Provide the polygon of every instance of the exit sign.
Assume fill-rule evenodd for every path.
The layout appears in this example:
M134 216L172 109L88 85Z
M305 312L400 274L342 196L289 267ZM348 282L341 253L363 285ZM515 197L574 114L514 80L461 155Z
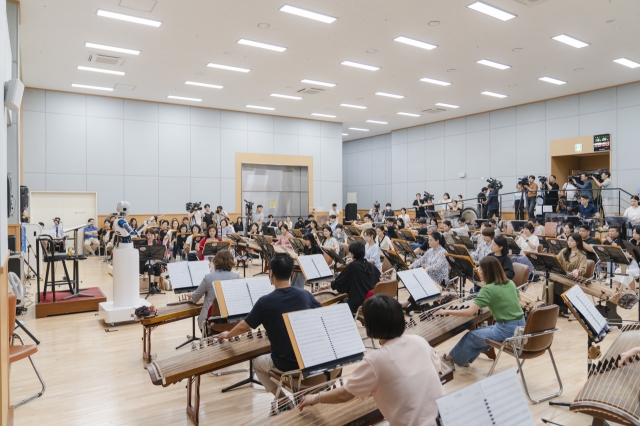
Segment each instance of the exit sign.
M581 144L575 144L575 151L582 151L583 149L583 145Z
M610 151L611 145L610 134L603 134L599 135L595 135L594 138L594 152L605 151Z

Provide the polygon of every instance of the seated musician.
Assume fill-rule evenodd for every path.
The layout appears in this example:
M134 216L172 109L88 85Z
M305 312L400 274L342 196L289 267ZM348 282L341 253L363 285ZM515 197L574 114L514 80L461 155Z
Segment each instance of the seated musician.
M283 223L280 227L280 232L281 234L278 240L273 244L278 245L291 249L292 248L291 244L289 240L289 239L294 237L293 236L289 231L289 226Z
M303 255L310 255L323 254L322 250L318 244L315 234L305 234L302 239L303 249ZM291 280L291 286L303 289L306 281L303 272L294 272L293 276Z
M631 358L640 355L640 347L634 347L620 354L620 358L618 361L618 367L621 367L631 360Z
M529 223L534 227L534 230L533 235L540 236L544 236L546 232L544 226L540 224L540 222L536 219L529 219L528 222Z
M92 255L96 255L95 250L99 248L98 231L97 227L95 227L94 223L94 219L88 219L88 225L84 229L84 249L89 253Z
M230 271L235 266L234 255L229 251L225 250L217 253L212 260L214 267L214 271L204 276L202 281L196 290L188 295L193 303L197 304L203 296L204 298L203 306L198 318L198 325L203 331L212 306L217 303L215 290L213 285L214 281L231 280L240 278L239 274ZM212 225L207 229L215 229Z
M508 244L506 238L503 236L495 236L493 240L491 247L492 253L490 256L496 257L500 263L508 279L512 280L515 276L515 272L513 268L513 263L511 259L508 254Z
M603 240L603 244L605 245L620 246L622 245L620 233L618 227L612 226L613 227L609 227L607 237Z
M357 229L362 230L371 229L373 226L373 219L371 215L367 213L367 214L364 215L364 223L362 224L355 224L354 222L354 225Z
M559 234L557 238L567 240L570 236L574 234L574 225L570 222L568 222L564 224L562 231L563 232Z
M161 264L155 260L151 260L147 261L140 261L140 274L151 277L153 274L153 278L149 284L149 294L159 294L161 291L158 286L160 277L162 270ZM146 234L146 240L140 242L139 246L156 246L162 244L157 239L157 235L155 230L148 230Z
M630 199L631 206L626 209L623 215L625 217L629 220L632 225L640 224L640 204L639 206L640 198L638 195L633 195Z
M391 207L391 203L386 203L385 209L382 214L385 219L388 218L392 218L395 216L395 212Z
M472 259L476 262L478 262L484 258L492 253L491 248L493 244L494 232L492 228L488 227L484 227L481 232L481 238L478 243L476 250L471 252Z
M231 234L235 233L235 229L229 223L227 219L221 219L220 222L219 226L218 235L219 237L223 237L229 234Z
M305 226L302 217L298 217L298 219L295 225L294 224L294 229L303 229Z
M587 257L587 260L592 260L595 264L598 260L598 259L591 245L598 245L601 243L594 238L590 236L591 230L589 225L581 225L579 228L579 233L583 241L583 245L585 253Z
M467 316L471 317L477 314L480 309L488 307L495 320L495 324L468 332L462 338L449 353L442 356L442 360L454 370L456 365L465 366L472 363L482 352L489 351L490 347L485 341L489 339L500 342L513 336L516 327L525 325L524 315L519 302L519 293L514 283L507 278L498 260L491 255L481 260L478 268L481 278L486 284L480 291L468 308L457 310L444 309L437 311L434 315L441 316L451 315L458 316Z
M243 223L242 221L242 217L238 217L233 225L233 228L235 233L239 233L243 231L244 229Z
M103 221L103 228L99 230L98 235L104 244L107 254L111 252L113 248L113 237L114 233L111 230L111 223L108 218Z
M578 207L578 212L577 216L585 219L589 219L595 217L599 217L598 209L593 205L590 201L589 195L583 193L580 197L580 204Z
M397 225L397 229L403 229L408 228L408 225L405 225L405 221L401 218L398 218L396 223Z
M568 248L562 249L557 256L559 262L566 271L568 276L577 278L582 277L586 274L587 266L587 258L584 250L582 238L579 233L573 233L567 240ZM554 301L560 308L560 314L566 314L568 310L561 296L565 290L563 285L553 282Z
M337 218L335 215L331 215L329 218L329 225L331 229L332 232L334 232L336 227L338 224Z
M630 262L626 270L626 276L621 274L621 268L616 268L615 272L614 280L620 282L625 289L628 287L635 291L636 287L636 280L640 275L640 267L633 254L626 251L624 251L625 256L629 259ZM637 225L632 228L632 237L629 241L629 243L635 246L640 246L640 226Z
M261 234L260 230L260 226L257 222L253 222L250 227L249 234L250 235L257 235Z
M314 221L314 214L309 214L307 219L304 222L304 227L307 228L310 226L310 223L313 219Z
M184 252L184 247L186 240L188 236L188 226L183 223L179 227L177 233L173 233L172 238L174 238L173 248L173 252L172 254L174 259L177 259L179 255L181 259Z
M285 224L286 224L289 230L292 229L293 229L294 224L292 223L291 218L290 216L286 216L284 223Z
M501 235L501 231L499 227L498 228L497 223L495 219L488 219L487 222L488 225L492 227L495 233L495 236Z
M376 242L376 231L370 228L363 232L363 237L365 241L365 260L373 265L380 270L382 266L380 256L380 248Z
M322 227L322 229L324 240L321 247L332 250L335 252L339 252L340 247L338 241L333 237L331 228L326 225Z
M187 259L191 261L198 259L197 251L198 245L203 237L202 232L200 225L194 224L191 228L191 235L188 236L185 242L184 247L185 253L187 253Z
M365 246L360 242L354 241L349 244L349 250L353 257L353 260L347 264L346 268L331 283L331 288L341 293L349 295L344 302L348 303L352 313L356 312L358 308L362 305L368 292L373 289L379 281L381 274L380 270L371 263L365 260Z
M306 396L297 407L301 409L318 404L338 404L346 402L354 398L363 398L371 394L381 413L389 424L393 426L418 425L423 426L435 426L438 410L435 400L445 394L438 374L441 369L441 362L436 353L426 340L417 335L404 335L405 323L401 308L395 299L387 295L375 295L366 301L363 307L364 321L366 325L367 336L378 339L382 347L375 351L368 351L364 359L349 377L343 387Z
M446 253L444 237L436 231L429 235L428 243L430 248L426 251L424 255L410 265L411 270L422 266L435 283L444 287L449 277L449 264L446 259L445 254ZM412 297L407 300L402 305L408 315L413 310L417 311L421 310Z
M388 250L392 249L391 242L390 238L387 235L386 228L382 225L375 227L376 234L375 241L378 246L381 250Z
M277 227L277 223L274 219L274 216L270 214L269 216L268 214L268 219L264 224L264 226L276 228Z
M413 249L414 247L414 253L418 255L421 255L429 249L429 241L428 236L432 234L433 232L437 232L439 228L435 225L430 225L426 228L427 232L426 235L424 239L420 240L424 242L421 244L410 244Z
M408 227L410 223L410 218L408 214L407 213L407 209L403 207L402 209L401 207L401 214L397 216L398 221L399 220L402 219L405 227ZM424 217L424 213L422 216Z
M311 235L316 236L316 231L318 231L319 230L317 221L313 219L311 219L307 228L305 228L304 234L307 235Z
M455 244L455 242L451 236L456 234L452 229L452 224L450 220L444 220L442 223L442 229L443 231L441 233L445 239L445 241L449 244Z
M458 227L453 227L451 230L457 234L461 235L465 235L468 236L469 234L469 230L468 226L464 217L460 217L458 220Z
M213 224L209 226L208 225L205 236L207 237L201 238L197 246L197 251L199 260L204 260L204 249L206 244L216 243L218 240L217 236L218 232L215 224Z
M418 225L419 227L417 231L418 235L416 239L416 243L410 243L411 247L415 250L424 244L428 242L428 238L429 232L427 224L427 219L423 217L417 220Z
M386 231L386 235L391 239L398 238L398 236L396 232L396 228L394 224L395 220L394 218L386 218L386 223L385 227Z
M262 325L266 330L271 346L271 354L262 355L253 360L253 367L256 375L263 386L278 398L285 397L283 393L276 395L278 386L269 379L269 371L285 372L299 369L298 364L283 317L284 313L322 307L321 305L308 291L290 286L289 280L293 271L294 261L288 254L277 254L272 257L269 266L269 278L275 289L270 293L260 298L245 319L228 332L224 332L219 335L219 339L229 339L257 328ZM287 406L283 409L292 408Z
M333 235L339 243L346 244L347 240L347 236L345 232L344 233L344 228L342 224L338 224L333 234Z
M189 217L183 217L182 221L182 225L183 224L187 226L187 231L191 230L190 229L190 223L189 225L190 220Z
M525 253L529 252L538 253L539 239L534 233L534 227L529 223L525 223L520 233L516 238L515 241L520 248L521 253L512 255L511 258L513 262L525 264L530 267L530 275L531 277L535 269L534 267L526 256Z

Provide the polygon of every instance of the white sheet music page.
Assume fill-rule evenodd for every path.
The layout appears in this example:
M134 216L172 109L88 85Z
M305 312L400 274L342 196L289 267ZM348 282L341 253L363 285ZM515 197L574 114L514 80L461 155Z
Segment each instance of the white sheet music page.
M204 261L188 262L178 262L181 263L186 263L188 266L193 284L193 286L199 286L203 279L206 274L212 273L209 265L209 261L205 260Z
M167 264L172 286L174 290L177 289L189 287L193 287L194 284L192 282L191 277L188 266L188 262L175 262Z
M307 280L313 280L321 278L330 277L333 275L322 254L316 254L318 255L300 256L298 258L298 263L304 272Z
M495 425L514 426L534 426L535 424L529 409L529 405L525 398L523 390L515 369L511 368L484 379L479 382L482 388L489 412Z
M409 270L396 272L415 300L419 300L425 298L440 295L441 291L428 274L423 268L418 268Z
M322 313L322 320L332 343L333 348L338 359L347 357L365 352L365 348L352 314L347 303L333 305L319 309Z
M317 365L337 359L326 329L322 321L322 308L317 308L308 310L293 312L288 314L289 321L305 368ZM350 322L354 323L352 317Z
M576 285L571 288L566 294L570 302L578 311L598 334L608 325L607 321L588 298L580 287Z
M445 426L494 426L486 406L482 389L478 382L436 399L436 403Z
M259 298L272 292L272 286L270 281L267 276L260 276L262 277L247 278L246 281L252 304L255 305Z
M227 307L228 315L232 316L248 314L251 310L253 306L246 283L247 279L241 279L220 281L225 303Z

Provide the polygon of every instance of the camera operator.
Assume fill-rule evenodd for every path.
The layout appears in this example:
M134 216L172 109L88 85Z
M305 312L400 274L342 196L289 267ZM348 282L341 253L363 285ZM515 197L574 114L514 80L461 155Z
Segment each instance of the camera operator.
M535 211L537 194L538 186L535 182L535 175L530 175L528 179L529 180L528 185L524 185L524 187L528 192L527 200L528 210L528 218L530 219L535 218Z
M559 186L556 181L556 175L549 175L548 180L542 182L542 177L539 177L541 184L546 190L544 202L545 205L557 205L559 198Z
M210 205L205 203L204 208L203 221L206 225L206 227L211 226L213 223L213 217L214 213L210 211Z
M190 209L188 208L189 213L189 217L191 226L195 224L201 227L202 225L202 219L204 215L201 209L199 201L198 203L188 203L188 207L190 204L192 206Z
M376 200L372 209L370 209L369 214L371 217L374 223L378 222L382 222L383 218L383 216L380 211L380 203Z
M484 219L486 219L486 213L487 213L486 209L487 195L488 189L487 187L483 187L480 193L478 193L477 197L478 205L477 203L478 214L479 218Z
M588 197L588 200L591 204L593 201L593 195L592 184L588 177L586 173L580 173L580 182L578 182L572 177L572 182L580 191L580 196L585 195Z
M256 223L260 226L258 227L261 228L264 222L264 213L262 212L263 206L261 205L257 205L256 210L252 215L252 223Z
M611 190L608 190L612 183L611 179L611 173L606 170L597 170L602 173L600 173L600 180L594 175L591 176L594 182L601 190L600 194L601 200L601 204L604 210L605 216L610 216L614 214L613 199L613 194Z
M230 219L227 212L225 211L224 210L222 206L217 206L215 214L216 223L218 227L219 227L221 220L226 219L229 223Z
M486 204L488 212L486 217L491 220L494 216L499 217L499 190L494 183L490 183L488 186L489 193L488 194Z
M521 182L518 182L516 186L516 191L513 195L513 205L515 213L515 220L525 220L524 213L526 209L527 205L527 198L526 193Z
M565 196L561 196L556 206L556 213L561 214L568 215L573 214L573 208L568 202L566 197Z

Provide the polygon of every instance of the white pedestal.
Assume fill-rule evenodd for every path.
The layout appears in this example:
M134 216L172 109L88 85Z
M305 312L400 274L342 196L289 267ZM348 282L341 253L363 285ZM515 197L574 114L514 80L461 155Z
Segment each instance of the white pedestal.
M99 304L99 317L106 323L111 324L134 321L134 312L137 307L146 306L151 306L151 303L142 298L139 298L134 306L117 307L112 301L103 302Z

